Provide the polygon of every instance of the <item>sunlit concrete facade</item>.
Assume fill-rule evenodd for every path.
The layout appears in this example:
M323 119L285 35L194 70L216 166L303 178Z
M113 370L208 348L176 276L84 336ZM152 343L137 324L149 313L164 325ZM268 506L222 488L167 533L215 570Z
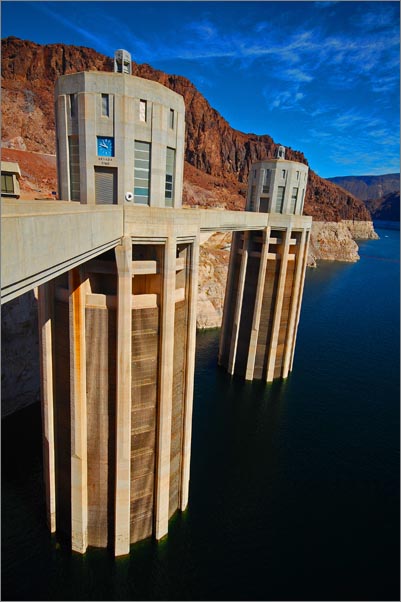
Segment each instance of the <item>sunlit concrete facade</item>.
M139 204L158 207L181 207L183 170L184 132L184 102L182 97L158 83L123 73L81 72L60 77L56 84L55 100L57 144L58 193L60 199L76 201L87 204Z

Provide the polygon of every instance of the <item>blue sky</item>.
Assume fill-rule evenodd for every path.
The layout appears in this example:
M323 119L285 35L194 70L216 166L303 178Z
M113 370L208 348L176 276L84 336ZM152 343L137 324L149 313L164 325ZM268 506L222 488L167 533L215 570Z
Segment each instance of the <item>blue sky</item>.
M62 43L88 46L111 57L117 48L126 48L138 64L145 62L160 70L188 77L209 101L233 127L242 131L271 135L277 142L304 152L311 167L323 177L399 172L399 2L305 2L301 1L229 2L18 2L2 0L2 37L13 35L39 43Z

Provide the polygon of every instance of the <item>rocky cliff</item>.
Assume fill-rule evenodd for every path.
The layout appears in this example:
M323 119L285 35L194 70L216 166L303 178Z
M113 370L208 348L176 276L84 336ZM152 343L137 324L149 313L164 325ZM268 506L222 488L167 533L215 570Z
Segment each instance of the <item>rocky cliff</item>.
M186 108L186 137L185 158L186 162L184 200L190 204L194 202L209 206L221 205L234 209L244 209L247 176L252 162L272 157L277 145L269 135L258 136L237 131L215 110L188 79L177 75L170 75L146 65L133 62L133 74L162 83L183 96ZM10 148L55 154L53 95L54 83L60 75L85 70L112 71L113 60L89 48L58 44L42 45L12 37L2 40L2 145ZM369 213L361 201L332 183L324 180L311 171L305 203L305 213L311 215L316 219L335 221L346 219L370 220ZM286 157L307 163L306 159L302 153L289 148ZM198 194L193 196L193 186Z

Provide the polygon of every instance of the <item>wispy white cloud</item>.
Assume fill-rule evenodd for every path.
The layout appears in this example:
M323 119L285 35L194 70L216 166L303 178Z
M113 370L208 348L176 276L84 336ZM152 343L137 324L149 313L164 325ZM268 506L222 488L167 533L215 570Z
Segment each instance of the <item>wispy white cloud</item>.
M365 6L367 10L362 13L359 17L354 19L354 25L365 31L376 31L383 28L397 28L397 15L393 5L389 3L384 2L374 11L369 10L369 5Z
M310 82L315 78L311 74L306 72L300 68L293 68L291 69L287 69L281 72L281 77L286 80L301 83Z
M296 109L303 110L300 103L305 96L302 92L295 90L297 89L291 91L287 90L281 91L283 92L276 93L268 88L264 88L263 94L267 102L267 106L269 110L279 109L287 111Z

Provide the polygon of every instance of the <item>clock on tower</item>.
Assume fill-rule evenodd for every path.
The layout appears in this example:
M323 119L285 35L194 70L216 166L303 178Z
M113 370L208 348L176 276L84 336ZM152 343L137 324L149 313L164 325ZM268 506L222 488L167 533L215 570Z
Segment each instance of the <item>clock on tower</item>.
M106 137L98 136L97 139L97 152L98 156L107 157L114 157L114 138L110 137Z

